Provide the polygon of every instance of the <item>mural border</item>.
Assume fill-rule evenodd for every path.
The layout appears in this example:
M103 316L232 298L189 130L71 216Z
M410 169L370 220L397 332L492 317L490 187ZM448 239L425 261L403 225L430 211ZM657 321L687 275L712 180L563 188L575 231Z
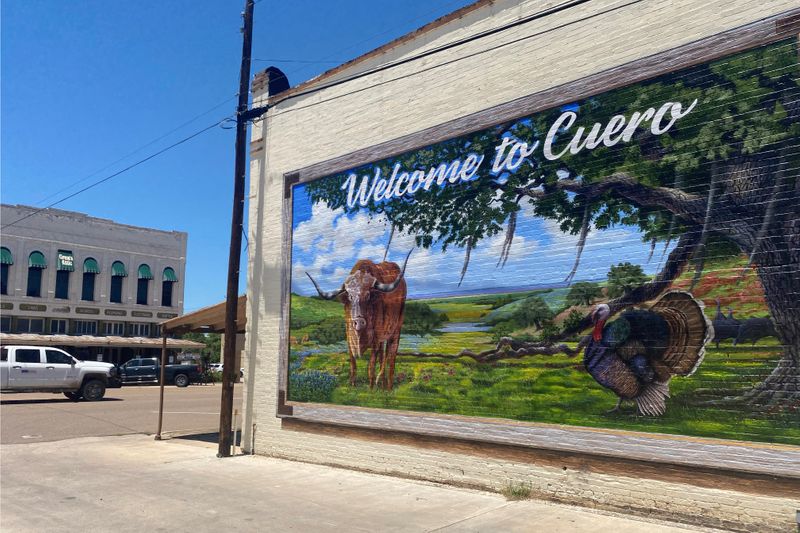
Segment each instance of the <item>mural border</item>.
M600 456L636 458L641 460L775 476L800 480L800 451L797 447L759 443L749 446L748 442L640 433L627 431L520 422L510 420L332 405L288 401L289 332L291 301L292 199L294 185L311 181L533 114L566 103L581 100L603 92L641 82L655 77L795 36L800 32L800 8L798 8L646 57L564 84L389 141L285 173L284 179L280 333L276 416L318 424L390 431L543 449L564 450ZM769 457L753 453L759 449Z

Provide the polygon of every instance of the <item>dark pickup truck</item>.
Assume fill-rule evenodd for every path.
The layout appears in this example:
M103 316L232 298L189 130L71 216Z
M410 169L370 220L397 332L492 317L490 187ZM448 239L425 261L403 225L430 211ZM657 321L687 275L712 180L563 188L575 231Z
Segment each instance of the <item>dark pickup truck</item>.
M135 358L120 366L119 371L119 376L123 383L158 383L160 378L160 361L156 358ZM194 382L198 382L201 375L201 370L198 365L184 364L169 364L164 367L165 373L165 384L173 384L179 387L185 387Z

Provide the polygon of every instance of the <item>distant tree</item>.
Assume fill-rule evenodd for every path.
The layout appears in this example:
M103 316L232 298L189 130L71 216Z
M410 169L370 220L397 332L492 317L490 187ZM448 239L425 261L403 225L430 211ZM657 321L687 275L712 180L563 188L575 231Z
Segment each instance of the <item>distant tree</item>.
M537 329L541 329L544 323L551 320L554 316L553 312L542 298L536 296L525 299L521 304L515 314L515 319L524 326L528 326L535 325Z
M415 302L411 301L405 303L404 320L402 328L402 333L408 334L425 335L435 333L443 324L449 320L448 316L443 313L438 313L428 305L422 302Z
M644 273L640 266L625 262L611 267L607 275L608 281L607 293L610 298L617 298L643 285L648 281L648 277Z
M573 309L568 315L562 324L562 328L566 331L570 331L579 328L580 325L583 318L583 315L578 311Z
M578 282L572 285L566 299L567 304L572 305L590 305L594 299L600 297L602 293L600 287L597 283L587 282Z
M221 347L221 335L217 333L200 333L190 332L182 335L181 338L185 340L190 340L204 344L204 348L200 349L200 353L203 360L207 363L216 363L220 361Z

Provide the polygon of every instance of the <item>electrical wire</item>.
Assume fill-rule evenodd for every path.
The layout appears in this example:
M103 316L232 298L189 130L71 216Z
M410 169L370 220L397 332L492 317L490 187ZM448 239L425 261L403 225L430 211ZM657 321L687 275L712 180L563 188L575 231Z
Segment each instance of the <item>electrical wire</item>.
M41 204L84 182L100 173L117 164L140 152L144 149L167 137L173 133L179 130L214 111L238 97L236 94L232 96L190 119L175 127L156 138L152 140L110 163L86 176L76 181L38 201L34 204Z
M232 116L228 116L211 124L196 132L142 159L87 186L44 207L38 209L8 224L3 225L2 228L7 228L15 225L39 213L55 206L114 178L166 152L220 125Z
M548 16L556 14L568 9L590 2L592 0L571 0L497 27L482 31L464 38L455 40L408 57L389 62L335 81L282 97L278 96L276 103L305 96L399 66L463 45ZM511 41L502 43L470 55L462 56L447 63L432 66L427 69L373 85L353 92L358 92L394 81L447 64L506 46L558 29L596 17L633 4L639 3L644 0L633 0L633 1L572 21Z
M320 63L337 55L356 48L363 44L371 41L377 38L393 32L393 28L372 34L364 38L334 52L330 55L324 57ZM402 20L398 23L415 23L422 19L429 20L428 16L433 13L441 12L441 9L432 9L425 12L417 16ZM309 67L302 67L292 74L299 74L307 71ZM463 0L458 0L452 5L460 5L459 9L465 7ZM288 75L284 74L273 79L279 79L284 78L288 81ZM449 10L456 11L452 7L448 7ZM347 61L335 61L341 64Z
M308 64L331 63L343 63L343 60L306 60L284 59L266 59L254 58L250 61L266 62L277 63L295 63Z

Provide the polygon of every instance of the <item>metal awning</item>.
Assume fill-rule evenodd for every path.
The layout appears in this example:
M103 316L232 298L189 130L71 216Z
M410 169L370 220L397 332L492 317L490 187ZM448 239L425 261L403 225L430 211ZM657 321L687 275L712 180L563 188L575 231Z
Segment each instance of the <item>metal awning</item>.
M11 251L5 247L0 248L0 264L13 265L13 257Z
M173 269L169 267L168 267L164 269L163 274L163 280L166 281L173 282L177 282L178 280Z
M0 344L7 345L65 346L86 347L102 347L121 348L128 347L133 348L137 347L144 348L162 348L162 338L106 336L76 335L47 335L27 333L19 334L0 333ZM203 348L204 344L193 341L178 339L166 339L168 349L198 349Z
M67 271L71 272L74 271L74 257L71 251L63 250L58 250L56 269L59 271Z
M125 266L122 262L117 261L112 264L112 277L127 277L127 272Z
M84 261L83 272L85 273L100 274L101 272L98 264L96 260L92 258L88 258Z
M226 301L171 319L161 323L162 331L180 333L188 332L215 333L224 333L225 327L225 311ZM246 324L246 296L242 295L238 297L237 308L237 333L244 333Z
M146 264L141 264L138 269L138 279L152 280L153 276L150 267Z
M29 268L45 269L47 266L46 260L44 256L41 252L36 251L29 254Z

